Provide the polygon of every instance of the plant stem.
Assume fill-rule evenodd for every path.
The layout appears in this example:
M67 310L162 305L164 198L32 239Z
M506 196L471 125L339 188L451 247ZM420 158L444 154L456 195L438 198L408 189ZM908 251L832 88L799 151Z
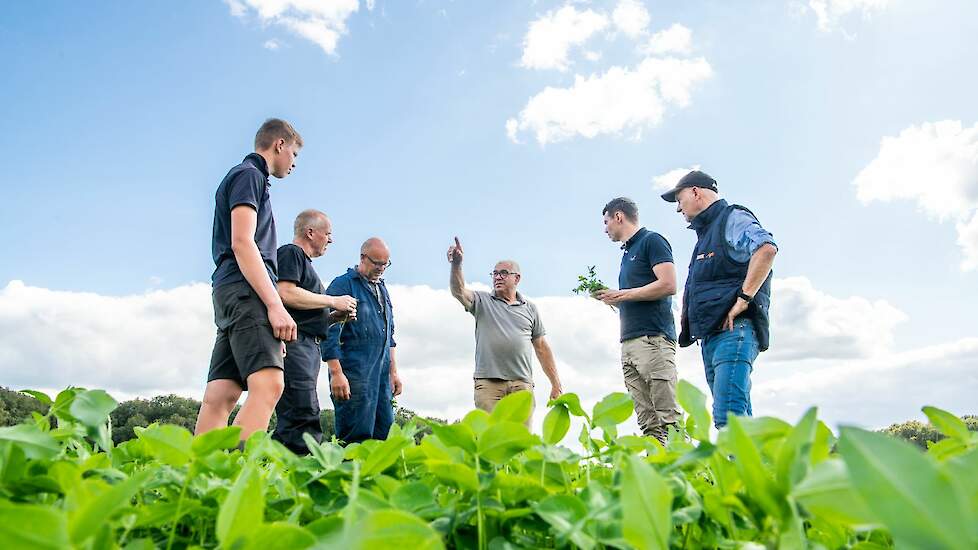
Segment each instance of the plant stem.
M483 513L481 503L481 497L482 493L480 476L481 472L480 459L478 454L476 454L475 459L477 478L478 483L476 496L477 498L477 526L478 546L479 550L486 550L487 546L485 537Z
M194 466L193 461L188 469L178 500L177 507L172 522L172 524L168 540L167 550L171 550L175 537L175 533L179 520L185 495L193 474Z

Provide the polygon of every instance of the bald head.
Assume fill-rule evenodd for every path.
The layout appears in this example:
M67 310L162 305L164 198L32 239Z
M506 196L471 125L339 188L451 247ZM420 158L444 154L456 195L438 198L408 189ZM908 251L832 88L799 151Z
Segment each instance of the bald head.
M364 277L373 282L379 281L386 269L390 264L390 250L384 241L377 237L372 237L363 243L360 250L360 262L357 267L357 271Z

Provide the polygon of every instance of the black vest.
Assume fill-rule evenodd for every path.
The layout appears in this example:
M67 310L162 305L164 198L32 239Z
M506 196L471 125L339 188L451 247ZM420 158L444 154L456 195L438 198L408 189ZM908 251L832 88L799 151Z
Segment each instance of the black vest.
M725 235L728 217L734 209L742 210L754 216L747 208L737 205L730 205L723 199L717 201L692 220L691 227L697 232L698 240L691 258L684 294L679 343L682 348L691 345L694 341L720 331L726 315L734 304L747 274L749 262L739 262L730 257ZM769 312L771 293L772 270L745 311L738 317L752 320L758 340L760 352L769 348Z

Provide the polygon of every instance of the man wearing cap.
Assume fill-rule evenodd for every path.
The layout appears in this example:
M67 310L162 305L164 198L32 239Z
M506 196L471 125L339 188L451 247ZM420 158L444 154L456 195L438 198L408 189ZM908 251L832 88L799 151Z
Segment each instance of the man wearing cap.
M674 188L661 196L665 201L677 203L677 210L690 223L689 228L696 231L698 239L691 258L683 299L679 345L684 348L699 340L708 384L713 395L714 424L719 428L727 424L728 414L751 416L750 377L757 354L769 348L769 314L773 260L778 250L771 234L763 228L750 210L719 198L716 181L705 173L695 170L682 177Z

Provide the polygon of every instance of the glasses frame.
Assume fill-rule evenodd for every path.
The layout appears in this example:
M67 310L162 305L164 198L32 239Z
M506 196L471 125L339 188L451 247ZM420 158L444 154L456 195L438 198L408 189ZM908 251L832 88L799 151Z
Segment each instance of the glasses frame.
M520 275L520 272L512 272L507 270L503 270L499 271L493 270L490 274L490 278L494 279L498 276L501 278L505 278L510 275Z
M374 260L369 255L365 254L360 254L361 258L365 258L373 265L378 268L382 268L387 269L392 265L392 261L388 260L386 263Z

